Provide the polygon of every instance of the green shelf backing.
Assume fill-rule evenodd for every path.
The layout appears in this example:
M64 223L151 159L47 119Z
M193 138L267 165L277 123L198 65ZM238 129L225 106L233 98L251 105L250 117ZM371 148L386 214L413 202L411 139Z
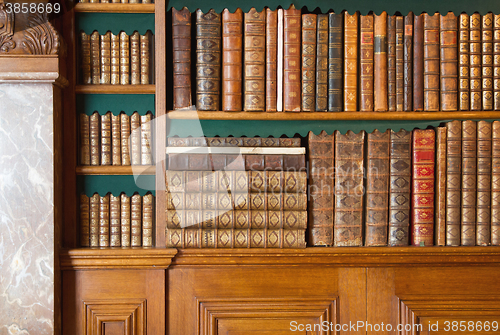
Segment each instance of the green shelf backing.
M78 13L76 17L77 32L82 30L86 33L89 34L96 30L102 35L109 31L117 35L120 31L124 31L129 35L136 31L143 35L150 29L154 35L155 29L154 13Z
M149 192L155 195L155 175L142 175L137 177L137 179L132 175L79 175L77 178L77 189L79 194L83 193L90 197L96 192L100 195L104 195L110 192L115 196L120 195L123 191L127 196L131 196L137 192L142 196Z
M78 94L76 97L76 101L77 111L80 113L85 113L89 116L97 110L100 114L104 114L110 110L115 116L121 113L119 112L124 112L129 116L136 111L141 115L143 115L150 111L154 114L155 102L155 94Z

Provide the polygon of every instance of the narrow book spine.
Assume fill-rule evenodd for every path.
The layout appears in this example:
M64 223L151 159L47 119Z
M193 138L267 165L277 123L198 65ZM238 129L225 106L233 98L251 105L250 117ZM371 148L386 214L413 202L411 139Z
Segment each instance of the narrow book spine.
M396 16L396 111L403 111L404 101L404 20L403 16Z
M327 111L328 103L328 14L318 14L317 19L317 30L316 73L316 111Z
M177 109L189 107L192 105L191 91L191 14L188 9L185 7L180 10L172 9L172 38L173 60L173 108Z
M100 84L101 75L100 71L101 69L100 62L101 64L100 53L100 36L98 32L94 31L91 35L90 39L91 55L92 69L91 73L92 79L92 84Z
M89 203L90 211L90 225L89 223L90 229L90 247L99 247L99 203L100 199L99 195L96 193L90 197Z
M482 101L481 79L482 75L481 48L481 16L479 13L475 13L470 16L469 52L470 60L470 106L470 110L475 111L481 110L482 106Z
M80 129L80 165L90 165L91 162L90 157L90 131L89 116L84 113L80 113L79 127Z
M477 175L476 177L477 169L477 125L475 121L467 120L462 122L462 176L461 185L462 189L461 220L461 244L464 246L474 246L476 238L476 217Z
M100 36L100 45L101 53L100 51L101 61L101 77L100 84L110 84L111 66L111 52L110 48L111 38L111 32L109 31L105 34Z
M329 13L328 57L328 111L332 112L342 111L343 107L343 48L343 15L341 14Z
M142 197L138 194L134 194L131 198L131 242L130 246L137 247L142 245Z
M154 212L154 196L151 194L147 194L143 196L143 212L142 225L143 223L142 230L142 246L147 247L153 247L153 230L154 218L153 220Z
M446 153L447 139L447 131L446 127L436 127L436 182L435 214L435 244L438 246L444 246L446 242L446 171L447 151Z
M120 84L125 85L130 84L130 41L129 37L126 32L122 31L120 34Z
M144 84L143 85L152 83L151 72L151 67L154 67L154 63L152 66L152 54L151 50L152 42L154 41L154 37L150 31L147 31L144 35L140 35L140 84Z
M151 165L153 164L151 148L152 139L151 128L152 114L147 112L144 116L140 116L141 124L141 165Z
M131 234L130 236L131 228L131 215L130 198L124 192L120 196L120 220L121 242L121 247L131 247Z
M253 7L249 12L244 14L244 104L244 111L265 111L265 74L266 70L265 55L265 30L266 18L265 11L257 12Z
M80 34L81 52L81 70L82 78L81 80L82 84L92 84L92 66L91 57L92 59L91 50L91 46L90 35L89 35L82 31Z
M97 166L95 165L100 165L100 151L101 147L100 142L100 116L97 111L90 116L89 121L90 147L90 165Z
M492 173L491 196L491 244L496 246L500 245L500 121L492 121Z
M446 160L447 164L446 179L446 246L460 246L461 228L461 184L462 158L462 124L460 120L457 120L446 123L447 133L447 155Z
M407 16L405 16L404 27L404 105L403 107L404 111L413 111L413 20L414 16L412 12L409 12Z
M317 14L304 14L302 17L302 92L302 111L309 112L314 112L316 104L315 99L315 79L316 73L315 69L316 61L316 38L317 18Z
M130 83L133 85L137 85L140 84L140 35L136 30L130 37L130 74L131 79Z
M115 115L111 114L111 136L112 158L112 165L122 165L121 162L121 140L120 127L121 129L120 120L120 115Z
M109 247L110 238L109 234L110 224L109 217L110 219L110 195L106 194L105 196L101 196L99 202L99 247Z
M454 111L458 110L458 52L457 36L458 26L457 17L451 12L444 16L440 15L440 96L440 111Z
M440 36L439 32L440 14L436 13L432 16L424 12L424 50L423 54L424 60L424 111L438 111L440 104L439 94L440 68Z
M493 48L493 89L494 99L493 97L494 110L500 110L500 13L494 16Z
M278 13L277 40L277 97L277 112L283 112L283 71L284 53L283 55L284 49L284 10L281 8L277 9Z
M131 165L130 152L130 117L124 113L120 113L120 124L121 146L121 159L122 165Z
M101 165L111 165L111 111L101 116Z
M131 165L141 165L141 131L140 116L138 112L134 112L130 118L131 134L129 138L130 145L130 149Z
M469 80L469 15L462 13L459 17L459 62L459 106L460 110L465 111L470 110L470 103Z
M121 223L120 210L121 212L120 196L116 196L116 197L111 194L110 197L110 247L117 247L121 246Z
M493 15L491 12L482 16L482 88L482 98L483 110L488 111L493 110Z
M490 122L481 120L477 122L477 195L476 200L477 204L476 223L476 245L481 246L486 246L491 244L491 185L492 171L492 125Z
M243 33L243 13L239 7L234 13L230 13L227 7L222 13L222 102L222 109L225 111L242 111L242 77Z
M90 199L84 193L80 197L80 246L85 247L90 247Z
M114 35L112 32L111 35L110 49L111 55L111 67L110 84L115 85L121 84L120 83L120 39L119 35Z
M373 104L374 80L373 76L374 66L374 44L373 30L374 28L373 17L372 13L367 15L361 15L360 20L361 31L360 42L360 111L373 111Z
M278 20L278 10L271 10L270 8L266 8L266 82L266 102L265 104L267 112L277 112L277 48L278 38L277 34Z
M357 85L358 75L357 71L358 67L358 14L357 12L350 16L347 11L343 14L345 15L344 24L344 111L357 111Z
M374 15L374 33L375 37L374 40L374 111L388 111L388 90L387 43L387 14L384 10L380 15Z
M396 15L387 16L387 69L388 87L387 91L388 97L388 111L396 111Z
M424 51L424 21L423 14L419 15L415 15L414 20L414 34L413 57L413 107L414 111L424 111L424 63L423 59Z
M301 58L301 11L292 5L288 10L284 10L284 25L283 78L283 110L287 112L301 112L301 74L300 70Z

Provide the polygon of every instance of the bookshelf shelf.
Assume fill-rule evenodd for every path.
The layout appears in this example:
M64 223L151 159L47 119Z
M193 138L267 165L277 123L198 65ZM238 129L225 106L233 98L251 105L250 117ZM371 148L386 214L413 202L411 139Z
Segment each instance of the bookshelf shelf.
M155 94L155 84L149 84L147 85L77 85L75 89L75 94Z
M76 12L104 13L155 13L155 4L141 4L143 3L135 4L126 3L128 4L116 3L79 3L75 5L74 10Z
M155 175L155 166L144 166L137 165L133 166L76 166L76 174L79 175L133 175L134 173L142 175Z

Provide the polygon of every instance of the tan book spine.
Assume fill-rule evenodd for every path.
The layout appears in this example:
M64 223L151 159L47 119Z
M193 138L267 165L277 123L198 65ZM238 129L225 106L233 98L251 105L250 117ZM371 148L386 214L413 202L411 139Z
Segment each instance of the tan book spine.
M436 127L436 164L435 203L435 227L434 231L435 235L435 245L440 246L446 245L446 170L447 154L446 150L447 144L447 131L446 127Z
M278 10L277 42L277 86L276 84L277 90L277 104L276 104L278 112L284 112L283 105L283 78L284 46L284 9L278 7L277 12Z
M404 18L401 16L396 16L396 111L403 111L404 99Z
M458 55L459 63L459 106L460 110L465 111L470 110L470 101L469 78L469 15L462 13L459 17L459 57Z
M96 193L90 197L89 203L90 211L90 247L99 247L99 226L100 222L99 213L99 205L100 199L99 195Z
M265 11L257 12L253 7L249 12L244 14L244 104L244 111L265 111L265 81L266 65L265 61L266 23L266 15Z
M90 247L90 199L85 194L81 194L80 197L80 247Z
M84 113L80 113L80 121L79 125L80 131L80 165L90 165L91 161L90 160L90 131L89 116Z
M99 205L99 247L109 247L110 239L109 233L110 227L110 198L109 194L100 197Z
M482 86L482 98L483 110L488 111L493 110L493 13L488 13L482 16Z
M482 76L481 47L481 16L479 13L475 13L470 16L470 35L469 39L470 71L470 110L477 111L481 110L482 106L482 85L481 80Z
M120 196L120 219L121 241L121 247L131 247L131 215L130 198L124 192Z
M432 16L424 12L424 111L439 111L440 105L440 88L439 84L440 80L440 32L439 28L440 20L440 14L436 13Z
M147 194L143 196L143 210L142 215L143 213L142 224L143 224L142 229L142 246L147 247L153 247L153 230L154 218L153 220L154 214L154 196L151 194Z
M461 227L461 245L466 246L471 246L475 245L476 235L476 218L477 176L476 177L477 169L477 126L475 121L466 120L462 122L462 179L461 183L462 187Z
M387 20L387 60L388 82L388 111L396 111L396 15L388 15Z
M360 77L361 75L360 84L360 111L373 111L374 78L374 23L373 14L369 14L367 15L361 15L360 20L361 31L360 42Z
M141 69L140 40L140 35L136 30L130 37L130 82L132 85L136 85L140 84Z
M476 222L476 245L481 246L486 246L491 244L491 204L492 158L492 125L490 122L481 120L477 122L477 194L476 201L477 205Z
M150 31L147 31L144 35L140 35L140 84L150 84L152 78L150 78L151 68L151 44L153 40L154 42L154 37Z
M123 31L119 33L120 39L120 84L125 85L130 84L130 45L129 36Z
M130 118L131 129L130 142L130 147L131 165L141 165L141 129L140 116L138 112L134 112Z
M440 89L441 87L440 96L440 110L445 111L454 111L458 110L458 53L457 37L458 25L457 17L450 11L446 16L440 15Z
M493 98L494 110L500 110L500 14L496 14L498 15L494 15L494 21L493 42L494 40L493 47L493 92L494 96Z
M226 7L222 14L222 91L222 109L225 111L242 111L242 68L243 46L243 11L239 8L232 14Z
M101 77L100 84L110 84L111 68L111 52L110 48L111 38L111 32L109 31L105 34L100 36L100 46L101 52L100 50L101 62Z
M491 244L496 246L500 245L500 121L492 121L492 173L491 196Z
M309 112L314 112L316 107L315 96L315 80L316 72L315 68L316 62L316 38L317 14L304 14L302 17L302 89L302 111Z
M129 3L129 0L121 0L121 3Z
M100 142L100 120L101 118L98 112L94 112L89 118L90 150L90 165L100 165L100 151L101 147Z
M111 75L110 82L112 85L116 85L120 84L120 37L119 35L115 35L111 33L110 51L111 55Z
M121 216L120 218L121 211L120 196L116 196L116 197L111 194L110 197L110 240L109 245L112 247L117 247L121 246Z
M111 111L101 116L101 165L111 165Z
M358 73L357 71L358 65L358 13L357 12L350 16L346 10L344 21L344 111L357 111L357 87Z
M301 108L301 86L300 82L301 46L301 9L295 9L294 5L291 5L289 9L284 10L284 33L283 66L283 110L287 112L300 112Z
M130 144L129 140L131 131L130 130L130 117L125 113L120 113L120 123L121 145L121 165L131 165L130 150Z
M388 88L387 55L387 14L384 10L380 15L374 15L374 93L374 111L388 111Z
M134 194L131 198L131 247L137 247L142 245L142 198L139 194Z
M461 238L461 193L462 149L462 124L460 120L457 120L446 123L447 133L447 154L446 161L447 163L446 180L446 246L459 246Z
M100 36L98 32L94 31L91 35L90 39L91 39L90 45L91 47L91 55L92 69L91 73L92 77L92 84L100 84L101 75L100 70L101 70L100 47Z
M148 113L140 117L141 123L141 165L153 165L151 147L152 140L151 129L152 113Z
M111 114L111 137L112 159L112 165L121 165L121 135L120 130L121 126L120 121L120 115L115 115Z
M328 14L318 14L317 19L317 40L316 63L316 111L327 111L328 99Z
M80 34L81 52L81 64L82 78L81 80L82 84L92 84L92 66L91 57L92 59L91 50L91 44L90 35L89 35L82 31Z
M278 9L274 10L274 11L269 8L266 8L266 82L266 112L277 112L277 46L278 38L277 34L278 20Z

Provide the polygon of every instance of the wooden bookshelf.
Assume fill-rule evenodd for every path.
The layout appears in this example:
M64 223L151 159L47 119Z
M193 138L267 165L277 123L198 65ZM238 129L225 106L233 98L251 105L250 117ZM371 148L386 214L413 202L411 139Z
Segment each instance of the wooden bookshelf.
M136 174L145 175L155 175L156 167L147 165L146 166L138 165L132 166L76 166L76 174L79 175L131 175Z
M75 5L74 10L76 12L104 13L155 13L155 4L129 3L79 3Z
M75 89L75 94L155 94L155 84L141 85L95 85L77 85Z

